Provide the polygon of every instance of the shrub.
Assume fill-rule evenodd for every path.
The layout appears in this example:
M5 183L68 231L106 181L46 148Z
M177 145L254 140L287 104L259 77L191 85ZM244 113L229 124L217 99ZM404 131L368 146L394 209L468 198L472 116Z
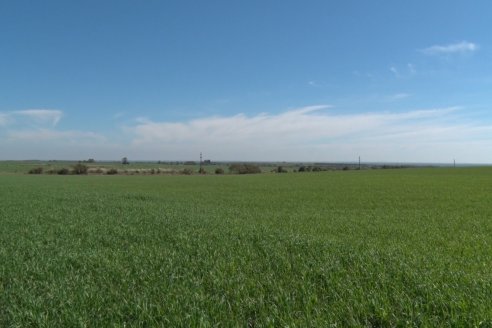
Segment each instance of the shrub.
M344 166L342 170L346 171L350 169L349 168L348 166Z
M252 164L233 164L229 167L229 171L232 173L239 174L250 174L261 173L261 170L259 166Z
M206 174L206 172L204 168L200 168L198 171L199 174Z
M28 173L31 174L42 174L43 172L43 168L41 167L38 167L30 169Z
M109 169L106 173L106 174L110 175L114 175L118 173L118 170L114 168Z
M185 175L192 175L193 173L193 171L191 169L187 168L184 169L180 172Z
M70 173L69 169L65 168L60 168L62 169L59 169L55 172L59 175L68 175Z
M300 168L299 166L298 172L305 172L306 171L306 167L305 166L301 166Z
M281 166L278 166L276 170L276 173L287 173L288 171Z
M73 174L81 175L82 174L87 174L88 172L88 167L86 165L79 163L75 165L74 165L72 170Z
M215 170L215 174L224 174L224 170L221 168L216 168Z

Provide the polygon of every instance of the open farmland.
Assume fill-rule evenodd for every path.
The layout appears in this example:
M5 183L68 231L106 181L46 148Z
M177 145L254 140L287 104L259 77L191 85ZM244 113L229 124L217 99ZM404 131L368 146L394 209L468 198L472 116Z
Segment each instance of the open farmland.
M492 326L492 168L442 169L377 170L338 172L211 176L114 176L0 175L0 327L50 326L106 327L111 326L299 326L429 326Z

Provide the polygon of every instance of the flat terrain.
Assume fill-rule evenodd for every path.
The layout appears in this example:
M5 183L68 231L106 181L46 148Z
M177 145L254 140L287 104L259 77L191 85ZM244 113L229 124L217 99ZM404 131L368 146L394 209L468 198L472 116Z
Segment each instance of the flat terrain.
M10 174L0 175L0 327L36 327L181 326L237 326L250 327L273 326L307 327L352 326L446 326L452 327L492 326L492 168L452 169L441 168L246 175L204 176L73 176Z

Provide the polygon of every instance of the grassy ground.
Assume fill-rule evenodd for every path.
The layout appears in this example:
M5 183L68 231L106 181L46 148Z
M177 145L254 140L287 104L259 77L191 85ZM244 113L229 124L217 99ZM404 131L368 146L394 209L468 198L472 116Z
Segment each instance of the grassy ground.
M119 326L287 326L296 327L319 326L447 326L451 327L492 326L492 169L410 169L239 176L56 176L2 175L0 182L0 326L67 326L96 327Z

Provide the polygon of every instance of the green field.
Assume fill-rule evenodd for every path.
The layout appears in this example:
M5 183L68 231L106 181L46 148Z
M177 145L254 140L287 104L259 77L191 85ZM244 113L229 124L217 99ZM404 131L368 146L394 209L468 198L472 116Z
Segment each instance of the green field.
M217 326L268 327L272 326L311 327L383 326L454 327L492 327L492 168L441 169L374 170L276 174L206 176L73 176L10 174L0 175L0 327L146 327L157 326L172 327Z

